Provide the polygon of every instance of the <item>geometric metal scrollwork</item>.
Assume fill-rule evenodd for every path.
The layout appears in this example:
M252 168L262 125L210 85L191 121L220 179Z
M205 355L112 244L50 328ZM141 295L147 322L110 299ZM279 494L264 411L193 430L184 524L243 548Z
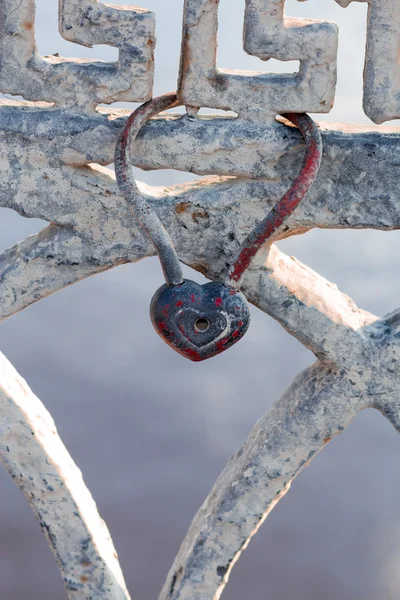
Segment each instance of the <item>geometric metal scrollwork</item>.
M119 62L111 63L81 59L68 59L58 56L41 57L38 53L35 38L35 0L23 0L15 7L15 0L2 0L0 7L0 23L3 23L0 47L2 59L0 65L0 88L2 92L23 96L26 100L54 102L56 106L80 111L91 110L98 104L120 101L146 101L151 97L153 84L155 32L155 16L150 10L109 6L94 0L61 0L59 7L59 30L65 39L90 47L96 43L119 47Z
M300 60L300 71L294 74L275 74L232 71L217 68L218 22L219 0L185 0L180 85L180 97L183 103L191 107L209 107L236 111L241 116L254 119L285 112L309 112L322 113L329 112L333 105L336 80L336 64L338 41L338 29L335 23L312 21L284 16L284 0L246 0L244 35L244 48L247 53L265 60L273 58L283 61Z
M400 65L399 61L400 43L400 0L395 0L335 0L340 6L347 7L353 1L368 2L367 36L364 75L364 112L372 121L379 124L389 120L400 118Z

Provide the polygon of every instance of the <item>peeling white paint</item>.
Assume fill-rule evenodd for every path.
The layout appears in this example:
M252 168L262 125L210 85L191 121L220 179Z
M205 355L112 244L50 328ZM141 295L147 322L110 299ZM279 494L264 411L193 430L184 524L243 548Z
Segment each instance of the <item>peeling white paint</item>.
M185 0L183 28L183 41L180 80L180 97L185 104L192 107L209 107L235 111L241 116L257 120L271 119L276 113L293 112L329 112L333 105L336 82L336 64L338 41L338 33L336 24L288 17L284 16L284 0L246 0L244 35L244 48L247 53L265 60L274 58L285 61L300 60L300 71L296 74L272 74L231 71L217 68L218 25L218 12L219 0Z

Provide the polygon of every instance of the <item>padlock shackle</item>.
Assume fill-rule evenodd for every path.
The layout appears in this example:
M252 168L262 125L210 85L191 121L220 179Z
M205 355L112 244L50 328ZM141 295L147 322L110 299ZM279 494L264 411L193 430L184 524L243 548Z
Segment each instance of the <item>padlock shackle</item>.
M147 121L161 112L181 105L175 92L161 96L146 103L132 113L118 139L114 157L116 178L120 189L132 210L137 221L155 247L161 263L167 285L172 286L181 285L184 281L180 262L169 234L137 186L131 167L132 163L132 149L138 134ZM298 127L305 141L305 154L300 172L284 196L256 226L245 240L230 267L224 283L229 288L239 289L244 274L261 247L274 238L274 234L280 229L306 195L317 177L322 157L322 140L320 131L316 123L306 114L287 113L282 116Z
M321 133L316 123L305 113L298 114L290 113L281 115L286 119L296 125L301 132L305 141L305 154L300 172L282 199L278 201L265 218L261 220L246 238L228 271L225 283L228 287L239 288L244 274L261 247L271 240L278 229L282 227L295 209L305 197L316 178L321 164L323 147Z
M181 105L175 93L170 93L152 100L142 105L130 115L118 139L115 150L114 163L116 178L119 188L131 209L136 220L154 246L159 257L167 285L172 286L181 285L184 280L181 265L172 241L167 231L147 201L146 197L139 190L132 172L132 149L138 134L146 122L154 116L163 111Z

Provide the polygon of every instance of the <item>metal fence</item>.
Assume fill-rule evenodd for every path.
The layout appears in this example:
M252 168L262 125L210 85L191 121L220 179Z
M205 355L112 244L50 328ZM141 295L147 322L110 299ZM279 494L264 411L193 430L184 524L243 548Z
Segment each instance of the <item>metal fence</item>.
M60 0L59 28L64 38L82 45L106 44L119 49L118 63L106 63L39 56L35 42L35 0L2 0L0 7L0 92L19 98L3 98L0 108L0 206L49 222L48 227L0 255L0 316L4 320L43 298L91 275L154 255L154 249L140 231L110 172L102 167L112 163L117 138L126 121L127 113L95 107L120 101L141 102L152 98L155 19L151 11L104 5L94 0ZM214 280L224 279L226 267L247 234L286 191L297 172L304 149L300 133L275 116L287 112L329 112L334 100L338 33L335 24L284 17L284 0L246 0L244 50L262 59L300 60L300 71L295 74L246 74L217 68L218 0L185 0L182 53L177 93L187 108L187 115L165 114L148 123L139 138L133 162L144 169L174 169L218 178L147 191L148 199L174 240L180 260ZM317 362L298 376L281 399L256 425L243 445L230 461L195 518L170 571L160 598L200 600L219 597L240 554L303 467L364 408L376 408L399 430L400 311L380 318L363 310L322 277L269 243L260 253L243 280L242 290L250 301L271 316L317 356ZM79 472L57 434L52 417L3 355L0 361L0 457L29 502L57 559L69 599L129 599L112 541ZM304 233L312 229L372 228L387 231L399 228L398 175L400 135L381 127L321 126L324 151L320 173L309 194L272 241ZM400 71L398 53L400 0L370 0L365 75L364 111L376 124L399 117ZM237 112L203 119L196 113L201 106Z

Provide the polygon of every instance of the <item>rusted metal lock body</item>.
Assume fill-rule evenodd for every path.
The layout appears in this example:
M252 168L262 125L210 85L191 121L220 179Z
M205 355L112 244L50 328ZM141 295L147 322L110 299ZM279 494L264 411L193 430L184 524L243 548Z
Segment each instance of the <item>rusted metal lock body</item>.
M151 303L150 312L152 322L157 332L165 341L169 345L180 354L193 361L201 361L213 357L229 348L241 339L248 329L250 322L249 306L245 297L240 291L233 290L217 282L213 282L202 285L190 280L185 280L181 285L173 286L163 285L154 295Z

